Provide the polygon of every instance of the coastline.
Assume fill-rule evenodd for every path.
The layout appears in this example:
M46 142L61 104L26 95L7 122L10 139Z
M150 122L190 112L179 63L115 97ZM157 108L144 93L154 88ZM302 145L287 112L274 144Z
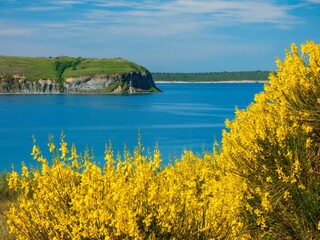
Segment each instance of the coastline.
M270 81L268 80L231 80L229 81L197 81L193 82L187 81L153 81L157 84L224 84L228 83L232 84L253 83L266 83Z

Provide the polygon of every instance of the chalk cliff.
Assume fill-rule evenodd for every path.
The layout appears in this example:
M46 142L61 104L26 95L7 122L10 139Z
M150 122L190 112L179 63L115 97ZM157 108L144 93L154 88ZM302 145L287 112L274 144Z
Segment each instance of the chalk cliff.
M73 77L65 79L64 92L69 93L83 93L87 92L106 93L113 93L117 94L124 93L130 93L128 94L137 93L158 92L160 91L156 86L152 78L151 74L147 70L142 72L133 72L122 74L99 74L76 77Z
M5 94L56 94L65 93L69 94L78 93L99 93L122 94L147 93L156 92L160 91L156 86L149 71L144 71L138 72L132 72L121 74L95 74L76 77L65 78L62 84L57 80L46 80L40 79L37 81L32 81L28 80L22 75L15 74L11 75L6 75L4 74L0 75L0 93Z

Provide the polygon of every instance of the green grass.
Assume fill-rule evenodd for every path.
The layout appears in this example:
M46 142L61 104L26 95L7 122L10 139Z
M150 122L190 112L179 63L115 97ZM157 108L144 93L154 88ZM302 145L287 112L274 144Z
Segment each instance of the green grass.
M146 69L139 65L124 59L116 58L118 59L82 59L79 64L77 64L75 68L67 68L63 75L64 78L81 76L85 75L89 75L93 72L97 74L115 74L117 73L122 74L135 71L141 71L146 70Z
M57 73L54 66L55 59L49 58L44 58L22 57L16 57L0 56L0 73L5 73L10 75L13 74L17 74L24 75L28 80L49 79L57 79Z
M144 67L124 59L119 58L113 59L82 58L73 58L64 56L53 58L20 57L0 56L0 74L4 73L8 75L17 74L24 75L27 80L36 81L40 79L46 79L57 80L64 79L68 77L74 77L95 74L115 74L117 73L122 74L137 71L142 71L146 70ZM65 67L57 68L57 62L63 63Z

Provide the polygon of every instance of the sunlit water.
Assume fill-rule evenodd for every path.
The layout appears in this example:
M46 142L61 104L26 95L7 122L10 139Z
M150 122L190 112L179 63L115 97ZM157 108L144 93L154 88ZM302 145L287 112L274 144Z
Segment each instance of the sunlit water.
M255 94L263 90L263 84L253 83L246 84L159 84L158 87L162 89L164 93L140 95L0 95L0 170L10 170L13 163L18 170L23 160L27 165L35 164L30 155L33 143L32 136L33 135L47 157L47 145L49 133L54 135L56 144L58 144L62 129L70 148L72 142L76 144L78 151L83 151L87 146L94 149L94 154L97 162L103 162L105 146L111 139L115 153L123 150L124 144L131 150L137 145L137 138L139 129L143 140L142 141L147 153L148 149L152 152L157 141L165 164L175 155L179 157L184 149L190 149L201 154L203 150L211 151L214 139L220 141L225 119L234 117L235 107L244 108L252 101Z

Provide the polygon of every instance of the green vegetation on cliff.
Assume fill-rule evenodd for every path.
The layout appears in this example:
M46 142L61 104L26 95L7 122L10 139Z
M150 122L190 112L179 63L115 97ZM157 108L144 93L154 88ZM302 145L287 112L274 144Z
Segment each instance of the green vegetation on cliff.
M41 79L47 79L63 81L66 77L75 77L94 74L120 74L138 71L142 71L147 70L143 67L130 61L121 58L109 59L85 58L75 58L64 56L54 58L24 57L0 56L0 72L9 75L15 74L24 75L27 80L35 81Z
M20 57L0 56L0 73L4 73L8 75L15 74L24 75L28 80L49 79L58 79L57 73L55 69L55 59L47 58Z
M241 81L245 80L256 81L263 81L267 80L270 73L269 71L240 71L238 72L219 72L197 73L152 73L153 78L155 82L159 81L172 82L172 81L177 82L207 82L230 81Z
M86 75L90 75L92 72L102 74L112 74L117 73L121 74L130 72L139 71L143 71L147 70L143 67L137 64L120 58L112 59L100 59L89 58L85 59L77 59L78 61L76 65L70 68L67 68L63 75L65 78L70 77L74 77Z

